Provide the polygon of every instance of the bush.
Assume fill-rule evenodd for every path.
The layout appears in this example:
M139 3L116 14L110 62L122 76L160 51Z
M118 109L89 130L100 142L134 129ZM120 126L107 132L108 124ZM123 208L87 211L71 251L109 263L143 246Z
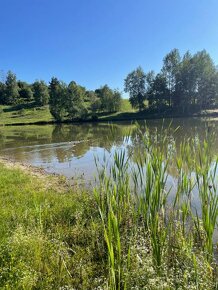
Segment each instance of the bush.
M98 116L95 114L93 114L91 118L92 118L92 121L98 121Z

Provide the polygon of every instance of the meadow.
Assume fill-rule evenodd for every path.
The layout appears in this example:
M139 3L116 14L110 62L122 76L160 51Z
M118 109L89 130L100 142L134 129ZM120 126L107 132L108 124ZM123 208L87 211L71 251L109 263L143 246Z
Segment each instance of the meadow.
M33 103L28 104L24 104L11 106L6 106L0 105L0 126L3 125L33 124L42 123L46 124L47 123L51 123L55 122L50 112L48 105L38 107ZM114 113L102 113L98 114L99 116L99 120L111 120L120 115L121 113L121 118L123 118L122 113L129 113L131 114L135 112L132 108L128 99L122 99L121 104L121 111Z

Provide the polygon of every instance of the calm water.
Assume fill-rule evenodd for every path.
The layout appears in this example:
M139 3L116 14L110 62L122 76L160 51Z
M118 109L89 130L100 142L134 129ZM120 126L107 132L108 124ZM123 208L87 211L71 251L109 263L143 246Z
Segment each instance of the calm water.
M128 152L136 150L137 145L133 141L136 130L135 124L128 122L120 122L114 124L112 133L109 124L101 123L73 125L56 125L34 126L4 127L0 127L0 155L5 156L14 160L28 163L32 165L42 167L49 172L60 173L70 178L84 176L86 181L91 181L96 174L96 168L94 159L96 155L102 161L105 155L109 160L115 149L121 148L125 148ZM186 138L192 137L205 138L206 131L215 131L216 137L212 149L214 154L218 154L218 120L213 120L195 119L191 118L189 119L174 119L172 125L174 127L180 127L176 134L176 146L179 146L180 142ZM153 120L147 122L150 132L156 134L156 130L160 130L163 124L163 120ZM140 122L140 126L143 130L145 122ZM171 182L173 182L173 172L170 172ZM165 121L165 127L171 121Z

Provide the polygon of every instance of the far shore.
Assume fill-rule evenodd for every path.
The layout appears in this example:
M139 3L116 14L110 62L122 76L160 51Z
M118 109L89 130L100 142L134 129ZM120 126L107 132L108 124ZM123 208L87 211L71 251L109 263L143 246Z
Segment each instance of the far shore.
M51 120L36 120L38 119L30 120L26 119L24 122L22 117L18 118L13 122L12 118L2 123L0 121L0 126L13 126L34 125L38 125L61 124L68 124L89 123L110 122L129 121L146 120L157 119L188 118L192 117L195 118L203 117L210 118L218 118L218 109L211 110L207 110L195 113L188 113L184 114L174 113L170 113L166 112L162 113L157 112L153 113L149 113L145 111L133 112L120 112L108 114L100 115L95 119L91 118L85 119L65 120L61 121Z

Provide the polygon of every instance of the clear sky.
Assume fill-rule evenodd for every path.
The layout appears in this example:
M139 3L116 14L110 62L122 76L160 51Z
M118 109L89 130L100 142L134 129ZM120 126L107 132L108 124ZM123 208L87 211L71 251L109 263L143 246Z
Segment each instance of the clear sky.
M17 78L31 82L37 79L43 79L48 82L53 75L66 82L73 80L90 89L94 89L106 83L113 88L123 88L123 80L130 71L141 65L145 71L152 69L158 71L161 66L163 56L173 48L178 48L182 53L188 50L195 52L205 48L212 56L216 64L218 64L218 0L0 0L0 69L6 73L9 69L16 73Z

